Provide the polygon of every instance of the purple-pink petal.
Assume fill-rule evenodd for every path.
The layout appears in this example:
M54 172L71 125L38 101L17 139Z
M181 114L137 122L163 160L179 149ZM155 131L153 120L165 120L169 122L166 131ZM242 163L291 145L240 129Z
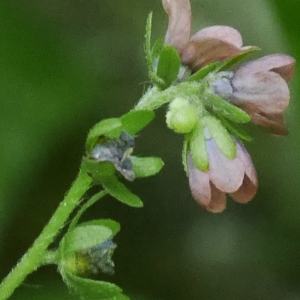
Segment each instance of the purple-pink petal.
M235 55L242 51L241 49L232 44L223 41L219 39L209 38L200 38L189 42L186 47L182 50L181 56L183 63L191 67L195 71L201 68L206 65L216 61L220 61Z
M210 182L210 178L208 172L204 172L196 168L193 162L191 155L188 155L188 161L187 159L188 167L189 179L189 183L192 195L196 202L209 211L217 213L218 212L222 212L226 207L226 197L225 193L216 188L213 183Z
M227 26L223 26L215 25L217 26L213 26L207 27L199 31L191 37L191 41L202 39L211 38L223 41L234 46L238 48L242 47L243 43L241 34L235 29L231 27Z
M255 195L257 191L257 186L251 181L247 175L245 175L243 182L241 186L237 191L230 194L235 201L239 203L246 203L250 201Z
M286 135L288 134L288 130L286 129L283 114L265 114L262 112L260 113L253 113L251 116L251 121L256 124L263 127L266 127L271 134L279 136Z
M167 32L165 38L165 44L169 44L175 48L180 52L185 46L188 42L190 38L191 18L191 11L190 4L189 0L163 0L163 6L169 17L169 22Z
M236 143L237 151L236 158L242 163L244 170L244 176L243 181L241 185L237 190L232 193L231 194L231 195L237 202L242 203L246 203L250 201L255 195L258 187L257 174L253 164L250 156L246 149L238 142Z
M282 113L284 109L288 106L290 97L290 91L284 79L278 74L270 71L268 72L249 73L243 72L242 74L237 72L232 80L233 94L230 100L232 103L240 107L250 114L257 112L263 112L266 114L277 114Z
M215 187L213 183L210 183L211 191L211 200L205 208L209 211L215 213L219 213L224 211L226 207L227 202L226 199L226 194Z
M239 67L236 71L236 76L239 76L243 74L254 74L259 72L263 72L272 71L279 74L285 81L289 81L293 75L295 71L295 60L293 57L283 54L274 54L272 55L268 55L256 60L247 63Z
M191 191L192 194L195 200L201 205L206 207L210 202L211 200L211 190L209 180L210 182L209 176L207 172L204 172L196 168L196 167L191 156L192 155L188 155L187 162L188 169L189 183Z
M216 187L218 189L222 191L222 192L231 193L237 190L241 185L243 181L244 173L244 167L238 157L231 159L226 158L224 154L221 152L214 139L212 139L206 142L208 156L209 158L209 174L211 181Z

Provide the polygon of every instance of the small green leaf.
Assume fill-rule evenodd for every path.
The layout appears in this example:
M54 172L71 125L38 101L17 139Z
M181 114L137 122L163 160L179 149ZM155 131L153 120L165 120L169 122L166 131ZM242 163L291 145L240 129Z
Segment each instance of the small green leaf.
M123 130L124 130L131 135L135 135L137 133L147 125L154 119L155 115L153 111L145 110L134 110L136 111L131 111L120 118L122 125Z
M233 123L226 119L220 116L218 118L220 119L222 123L227 129L230 133L238 138L249 142L253 141L253 137L252 137L245 132L242 128L235 123Z
M202 68L195 73L188 77L187 81L199 81L206 77L209 73L213 72L220 66L220 62L214 62Z
M190 147L191 153L195 166L199 169L203 171L207 171L209 166L207 150L206 149L206 145L205 138L203 130L203 126L200 121L198 123L194 130L191 134L190 143Z
M62 255L65 257L70 253L86 249L92 248L101 244L113 236L112 230L107 227L98 225L80 225L66 235L64 239L65 239L62 252L63 251Z
M160 158L156 157L139 157L131 156L131 158L133 165L133 170L136 176L139 177L147 177L152 176L156 174L161 170L164 165L163 161Z
M252 46L247 49L242 51L236 55L226 60L222 63L218 69L218 72L230 69L232 66L239 62L247 56L255 51L261 50L260 48L255 46Z
M181 60L179 55L177 51L172 47L168 45L163 47L161 51L158 63L157 69L157 73L158 77L162 79L165 83L163 87L161 88L166 88L170 86L177 78L181 63Z
M231 104L217 95L211 92L207 94L207 98L205 105L209 107L218 115L220 115L234 122L239 123L247 123L251 121L251 117L244 111L236 106Z
M109 118L111 119L106 119L94 125L92 129L89 132L87 137L86 146L87 151L91 151L97 142L99 138L99 137L104 136L111 138L115 138L119 137L121 132L122 128L121 129L122 124L119 118Z
M142 207L143 203L139 197L128 190L127 187L118 180L117 177L113 176L114 177L106 178L102 183L103 187L106 189L108 193L121 202L133 207Z
M90 300L94 299L101 300L129 300L129 298L122 293L122 289L116 285L108 282L98 281L90 279L80 277L73 274L62 268L61 267L60 271L65 283L67 284L69 288L77 294L81 296L81 299L86 300Z
M203 121L209 130L212 136L222 153L229 159L233 159L236 155L236 145L232 138L226 129L222 124L220 120L212 116L204 116Z

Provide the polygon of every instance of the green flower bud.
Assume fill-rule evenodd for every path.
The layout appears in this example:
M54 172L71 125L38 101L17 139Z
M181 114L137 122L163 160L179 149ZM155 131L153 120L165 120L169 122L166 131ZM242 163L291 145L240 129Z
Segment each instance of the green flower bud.
M168 113L167 111L166 118L167 126L171 129L178 133L182 133L182 134L191 132L196 125L199 119L196 108L190 104L188 100L183 98L176 98L170 103Z

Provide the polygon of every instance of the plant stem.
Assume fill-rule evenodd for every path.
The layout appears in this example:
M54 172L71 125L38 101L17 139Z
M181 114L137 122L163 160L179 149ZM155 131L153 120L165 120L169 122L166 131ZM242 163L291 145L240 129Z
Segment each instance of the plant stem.
M0 300L8 299L17 287L22 283L26 276L37 269L44 261L45 254L48 247L58 233L62 228L71 213L78 204L82 197L89 188L92 182L92 179L85 171L81 170L69 191L66 195L64 199L60 204L48 223L44 228L40 235L34 242L30 249L26 252L20 261L11 271L3 281L0 287Z

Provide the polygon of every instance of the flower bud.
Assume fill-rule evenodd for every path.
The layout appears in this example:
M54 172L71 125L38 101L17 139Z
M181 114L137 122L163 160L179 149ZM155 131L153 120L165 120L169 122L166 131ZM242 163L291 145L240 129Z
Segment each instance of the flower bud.
M168 113L167 111L166 118L167 126L171 129L178 133L182 133L182 134L191 132L197 123L199 118L197 112L196 108L190 104L188 100L183 98L176 98L170 103Z

